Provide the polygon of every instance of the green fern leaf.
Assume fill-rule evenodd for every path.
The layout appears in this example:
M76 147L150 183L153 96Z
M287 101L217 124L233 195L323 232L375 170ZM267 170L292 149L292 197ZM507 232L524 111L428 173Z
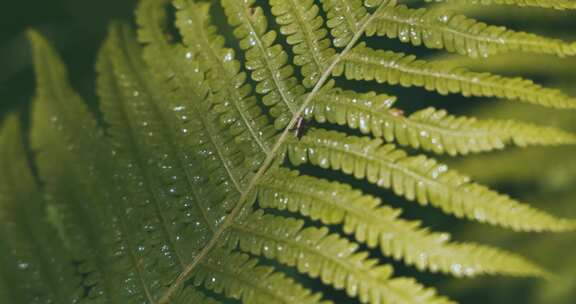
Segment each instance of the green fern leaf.
M294 60L294 64L302 67L301 72L304 76L303 85L308 88L312 87L320 80L322 73L328 66L330 61L335 54L331 41L327 38L328 32L323 28L324 22L323 18L319 14L319 7L315 4L313 0L271 0L272 12L276 18L276 22L281 25L280 32L286 36L286 42L292 46L292 50L295 55Z
M455 149L464 154L468 151L474 152L491 150L493 147L498 148L507 143L511 142L521 147L532 145L547 145L574 144L575 139L574 134L550 127L542 127L532 124L519 122L512 120L478 120L474 118L453 116L448 114L443 110L437 110L433 108L428 108L414 113L410 115L409 120L419 123L429 124L442 129L448 129L456 132L477 131L476 136L471 136L468 140L468 150L465 146L464 141L460 142ZM458 142L461 135L464 139L466 136L462 134L452 139L446 135L437 137L446 142ZM484 136L480 135L482 131L487 132ZM447 151L450 155L455 153ZM444 146L450 147L451 143ZM429 134L434 134L431 130ZM431 142L435 142L432 137ZM477 147L474 143L478 143Z
M549 38L530 33L513 31L501 26L492 26L450 11L423 8L417 9L411 9L405 6L397 6L384 9L372 25L366 31L367 36L386 36L390 38L398 38L400 41L410 43L417 46L424 45L430 49L441 49L472 57L486 57L505 52L516 51L558 55L562 57L576 55L576 42L569 43L556 39Z
M550 277L549 273L520 255L472 242L451 241L449 233L431 231L418 221L402 219L400 210L385 206L380 199L364 193L370 183L389 189L398 196L442 209L446 213L519 231L570 231L576 228L574 220L558 218L492 190L424 155L412 156L388 142L440 154L458 155L496 150L512 144L519 146L576 144L576 135L558 129L515 121L455 116L431 106L407 115L394 105L397 98L375 89L370 93L347 89L358 79L405 86L420 86L440 94L459 93L465 96L498 97L557 108L575 108L575 100L558 90L543 87L527 80L474 72L446 65L446 61L421 61L412 56L366 47L366 36L387 36L417 45L477 57L517 50L539 54L574 55L572 43L486 25L440 8L410 9L387 0L268 0L222 0L217 4L201 0L141 0L137 9L138 34L128 25L113 23L96 62L99 114L93 113L69 83L68 72L55 51L38 33L30 32L37 82L28 147L17 118L11 115L0 129L0 284L0 301L11 303L244 303L329 303L332 288L361 303L454 303L410 277L393 277L393 264L401 262L419 271L440 272L458 277L482 275ZM569 8L563 0L543 0L537 3L517 1L509 4ZM364 180L351 187L340 175L330 176L323 168L330 168ZM325 129L302 127L308 119ZM321 168L300 168L305 163ZM168 12L175 8L175 21Z
M280 44L274 44L278 34L274 31L267 31L267 20L263 14L263 10L259 7L253 8L254 1L238 1L230 0L223 3L231 25L236 27L235 35L240 41L240 47L245 51L247 69L252 70L252 79L259 82L255 92L265 95L262 102L271 108L270 113L275 119L275 128L282 129L289 123L290 119L297 111L305 90L295 77L293 67L288 64L288 56Z
M381 137L389 142L396 141L399 145L408 146L438 153L447 153L451 155L482 152L505 148L506 144L512 143L522 147L530 145L549 145L572 144L576 143L576 135L561 130L508 120L480 120L473 118L449 115L445 110L438 110L431 107L413 113L406 118L401 110L391 107L397 98L382 94L377 94L373 92L361 94L353 91L346 91L328 86L318 93L303 115L320 123L326 122L341 125L345 125L349 128L359 130L364 134L370 133L377 137Z
M319 277L323 283L332 285L337 289L346 289L347 294L352 297L358 297L362 303L452 303L446 299L435 297L435 292L414 283L410 289L396 289L397 284L406 284L404 278L390 278L393 270L387 265L375 266L378 261L367 259L368 252L357 252L357 245L342 238L335 234L328 234L328 229L307 228L303 229L303 222L294 219L277 217L266 215L262 212L257 212L243 221L234 225L227 240L228 246L234 248L238 247L247 252L271 259L276 259L281 263L291 266L295 266L301 272L306 273L314 278Z
M480 1L476 0L424 0L427 2L452 2L466 4L491 5L512 5L522 7L526 6L531 7L550 8L560 10L569 10L576 9L576 2L569 0L540 0L536 1L518 0L505 1L499 0L484 0Z
M451 93L460 93L465 96L492 97L498 97L551 107L576 109L576 100L555 89L545 88L526 79L518 78L508 78L487 73L474 73L462 68L447 67L439 62L429 62L422 60L417 60L415 56L389 51L375 50L368 47L364 44L360 44L345 58L333 72L336 77L342 75L351 80L374 80L379 83L399 84L405 87L418 86L430 91L436 91L444 95Z
M576 42L569 43L556 39L549 38L530 33L513 31L501 26L492 26L445 9L428 9L424 8L412 9L404 5L387 7L383 9L371 24L366 29L366 36L386 36L390 38L397 38L403 42L412 44L416 46L423 45L430 49L443 49L472 57L486 57L500 53L512 51L518 51L557 55L562 57L576 54ZM335 0L325 0L323 2L329 18L327 25L331 28L336 47L344 45L352 38L351 33L356 32L359 21L368 13L360 0L349 1Z
M342 224L344 232L353 235L358 242L365 243L371 248L380 247L383 254L390 256L423 270L427 269L434 272L450 273L456 276L472 276L482 274L506 274L511 275L546 276L545 271L520 257L488 247L474 244L461 244L449 242L450 236L446 233L429 232L417 222L406 221L399 218L401 211L383 205L379 199L365 195L346 185L330 182L303 175L299 177L296 172L280 171L270 176L259 187L259 205L263 208L272 208L297 212L314 220L319 220L327 225Z
M125 206L122 201L111 201L112 196L118 199L124 196L109 177L114 176L113 152L102 132L80 98L70 87L67 82L67 73L59 58L42 37L31 31L30 38L33 46L38 88L33 118L32 146L43 153L38 156L38 164L41 178L47 185L47 193L51 199L49 202L64 212L66 220L65 230L72 246L70 250L73 257L80 262L82 271L87 276L84 281L85 289L90 285L88 297L114 302L120 302L127 298L125 291L132 289L141 291L135 296L144 302L148 297L146 292L147 287L138 283L132 284L130 277L140 278L143 270L136 260L136 247L137 230L132 230L128 239L128 226L125 218L120 218L117 210ZM114 271L113 265L130 265L129 271L121 274ZM66 167L70 162L76 165ZM86 202L79 205L75 202Z
M222 249L216 249L206 260L202 261L192 274L193 284L197 286L203 285L208 289L220 293L224 293L228 298L239 299L246 303L262 304L267 303L301 303L305 304L318 303L330 303L320 300L320 294L313 294L292 280L287 278L281 273L277 272L271 267L259 266L257 260L250 259L248 255L236 253L232 253ZM188 298L175 299L179 302L188 302Z
M100 78L99 85L102 107L106 120L111 127L112 138L120 151L127 153L134 162L128 164L135 172L131 178L137 179L136 183L145 185L138 193L144 193L142 201L148 197L153 199L145 211L151 219L157 214L158 225L162 232L159 237L167 240L167 245L172 253L177 258L181 269L205 244L203 234L212 234L229 207L236 200L238 191L233 185L243 183L244 174L250 170L244 163L220 162L218 158L211 159L201 156L202 151L213 151L213 155L235 160L240 153L229 144L234 139L219 136L214 145L204 144L211 136L209 132L219 132L218 124L209 120L218 120L207 113L204 121L192 122L175 120L176 114L187 115L181 106L162 107L164 102L159 92L150 89L157 86L151 75L142 69L144 63L139 61L140 50L130 32L125 28L112 28L110 37L103 50L99 63ZM195 226L195 231L190 231L169 223L174 219L187 222ZM206 171L212 171L211 178L198 178ZM205 167L192 167L190 163L204 163ZM221 183L229 183L229 188L220 187ZM201 104L205 96L194 99ZM190 210L189 214L181 210Z
M75 268L68 262L71 257L64 243L60 241L56 235L56 231L49 223L46 212L46 203L43 199L39 187L34 179L23 145L20 125L17 116L9 116L1 128L0 137L0 230L2 234L2 242L0 242L0 279L4 290L0 291L0 300L7 300L3 303L17 302L22 303L39 303L39 299L55 302L73 302L79 300L83 291L77 286L81 278L75 275Z
M327 12L328 19L326 25L331 29L331 33L334 38L333 42L336 47L344 47L351 41L353 37L359 30L360 22L368 15L368 11L363 7L362 0L323 0L322 2L324 10ZM390 5L395 4L391 0Z
M574 230L576 223L570 220L558 219L546 213L536 210L478 184L472 183L468 177L447 169L447 167L421 155L410 157L404 152L395 148L394 145L383 145L380 140L349 136L338 132L327 131L318 129L310 132L301 140L288 146L289 159L295 166L307 162L325 168L331 168L364 179L381 187L393 189L395 194L400 195L411 201L415 200L424 205L430 204L440 208L445 212L458 216L522 231L557 231Z
M192 52L186 54L195 54L202 70L206 72L206 78L213 96L213 101L218 104L214 107L215 111L222 114L221 120L230 126L237 141L246 147L244 153L253 157L257 157L261 160L265 155L270 153L271 143L274 133L267 124L267 119L262 113L252 93L253 90L249 84L245 83L245 73L240 71L240 63L234 59L234 51L224 47L224 38L216 33L216 28L211 24L208 4L197 4L192 1L181 0L173 2L178 9L177 18L177 24L186 45ZM256 167L260 162L255 162Z
M571 61L559 60L552 60L548 57L542 56L534 56L533 54L521 53L508 53L491 57L485 60L479 61L475 59L454 54L435 56L438 61L443 61L443 65L460 66L475 70L488 70L497 73L505 73L510 70L527 75L534 75L545 74L553 69L555 77L564 77L568 79L573 78L572 73L575 66Z

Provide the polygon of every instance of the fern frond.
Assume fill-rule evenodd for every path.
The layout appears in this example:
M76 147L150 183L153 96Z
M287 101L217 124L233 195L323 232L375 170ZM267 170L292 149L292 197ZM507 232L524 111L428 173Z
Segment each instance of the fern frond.
M34 31L29 31L28 35L33 51L34 68L35 68L37 86L36 93L37 105L37 112L45 111L53 115L46 115L48 119L54 126L56 130L61 131L65 139L73 138L78 141L80 146L88 146L96 151L103 149L94 139L103 137L103 133L101 129L97 127L96 121L89 112L82 99L71 87L68 82L68 72L59 57L46 40L38 33ZM61 125L66 123L76 126L73 128L71 127L65 128ZM81 118L90 117L87 119L79 119ZM71 146L72 149L76 147Z
M231 132L244 149L244 154L256 158L253 167L257 168L262 160L268 155L276 132L268 123L268 119L262 112L253 93L251 85L246 82L246 74L241 71L241 64L235 58L234 50L224 47L224 38L218 34L215 26L211 24L209 12L210 5L206 3L198 4L191 0L177 0L173 2L177 10L177 19L176 24L183 38L185 46L190 49L186 56L195 58L200 65L201 70L205 71L207 83L213 95L212 100L214 104L213 110L220 114L222 123L229 127Z
M81 262L82 271L87 274L83 282L89 290L88 297L111 302L140 301L149 301L151 297L148 291L149 286L141 280L145 271L137 259L139 255L135 241L146 232L141 229L137 229L120 216L120 210L126 207L125 201L121 199L125 194L115 185L116 168L112 150L101 130L81 99L69 86L67 72L56 53L40 35L31 31L29 35L33 46L38 88L36 101L34 107L32 141L34 149L42 152L37 156L40 175L46 185L51 204L58 207L66 216L66 229L73 258ZM127 290L133 291L127 294Z
M457 147L454 149L463 154L470 152L476 152L502 148L505 144L512 143L521 147L532 145L551 145L572 144L576 143L576 135L556 128L538 126L533 124L519 122L512 120L479 120L474 118L464 117L458 117L450 115L445 110L437 110L433 108L428 108L411 114L408 119L413 123L433 126L447 132L451 131L456 132L451 139L449 135L442 134L436 138L445 142L444 146L448 147L452 146L451 141ZM430 145L435 142L433 134L434 132L430 130ZM451 154L455 154L454 150L447 153ZM424 127L424 132L427 132Z
M519 146L538 145L551 145L572 144L576 143L576 135L554 128L541 127L536 125L509 120L480 120L463 116L459 117L450 115L444 110L440 110L430 107L413 113L407 117L403 115L401 110L392 107L396 98L384 94L368 93L361 94L327 86L315 96L313 101L306 109L304 113L305 117L321 123L327 122L347 126L352 129L359 129L363 134L370 133L377 137L382 137L388 142L396 141L399 145L408 146L438 153L447 153L451 155L474 153L502 149L507 144L512 143Z
M34 57L37 86L36 97L33 113L31 139L32 148L36 151L42 151L37 155L40 177L51 176L55 180L69 180L70 176L79 166L70 168L70 170L59 170L57 163L64 163L69 156L70 152L87 146L94 151L105 154L100 144L93 145L97 142L102 143L102 132L98 129L94 120L86 108L81 98L68 84L68 74L65 67L56 53L44 38L38 33L32 31L28 33L32 48ZM52 192L60 188L57 182L48 182L46 188L51 197L60 197ZM69 220L76 220L80 223L84 222L89 223L92 219L84 218L80 215ZM85 155L86 158L99 156L99 154ZM69 193L71 196L77 194L72 188ZM77 246L72 250L81 250L82 246ZM86 225L86 227L95 227L98 225ZM83 128L86 133L79 133ZM80 207L78 204L69 207ZM67 229L71 231L82 229ZM79 244L84 243L79 238ZM70 242L71 246L77 242ZM70 143L74 139L74 144ZM73 225L70 221L66 222Z
M146 91L142 83L138 84L138 80L144 80L151 81L150 76L143 72L138 70L138 67L143 65L141 63L135 64L132 67L123 65L122 62L131 58L138 58L137 49L133 41L129 42L130 36L126 35L123 39L128 41L121 41L117 42L120 46L116 46L117 50L112 49L109 57L116 62L116 70L117 79L122 74L122 83L127 87L120 91L123 96L115 98L117 104L120 100L120 104L125 103L129 113L131 107L135 107L133 111L136 118L130 120L137 121L142 120L147 122L147 126L152 126L156 120L138 117L139 112L146 108L146 104L149 103L148 108L157 102L156 106L162 106L159 102L154 100L155 98L154 92ZM195 222L192 218L182 220L191 223L181 228L177 227L180 230L172 231L172 235L177 233L178 237L179 251L186 255L182 262L188 262L191 260L187 257L194 256L195 251L205 245L204 239L198 239L197 236L205 237L210 234L209 231L203 231L207 228L201 225L199 220ZM198 213L198 217L202 214L209 216L214 222L210 227L214 227L224 215L220 209L222 204L217 202L218 197L207 201L213 203L208 207L200 206L205 212ZM220 149L220 147L226 147L227 143L222 141L224 138L225 130L217 130L219 137L211 135L213 141L218 144L215 149ZM201 204L206 198L200 185L191 185L199 187L196 189L199 193L198 200ZM185 199L180 202L187 215L190 212L185 205L190 205L191 199ZM191 145L191 149L200 149L197 151L205 151L205 148L199 143L195 145ZM122 51L129 53L131 47L133 52L137 53L124 59ZM238 159L238 157L230 156L222 157L222 162L226 163L228 159ZM197 130L210 130L212 124L208 124ZM230 283L225 283L227 288L232 288L227 284L238 284L235 280L229 279ZM169 142L162 144L151 144L155 147L160 146L170 146ZM181 230L191 226L195 228L187 233ZM234 147L228 147L224 151L234 152ZM190 244L180 245L180 241L187 240ZM204 117L211 117L209 112L200 114ZM169 212L171 218L178 218L181 216L175 216L173 212ZM137 97L132 94L135 90L141 92ZM169 197L170 194L175 195L169 192L160 197ZM198 134L195 130L191 130L189 134ZM132 129L139 126L128 126L127 129ZM248 172L249 170L245 168L242 170L235 168L238 170ZM201 113L191 113L191 115L198 115ZM169 166L169 168L177 168L177 166ZM202 173L193 173L198 176ZM169 173L167 176L176 176ZM238 164L230 164L229 168L234 165ZM148 133L144 132L145 136ZM177 174L177 171L172 174ZM147 181L150 181L150 176ZM137 138L140 136L133 136ZM162 153L161 155L167 155ZM178 181L180 178L176 178ZM203 232L201 235L199 232ZM201 103L200 99L198 102ZM127 101L122 101L124 99Z
M333 73L336 77L342 75L351 80L374 80L379 83L399 84L405 87L418 86L430 91L436 91L443 95L451 93L460 93L465 96L492 97L498 97L550 107L576 109L576 99L566 95L559 90L542 87L530 80L519 78L509 78L487 73L475 73L462 68L448 67L439 62L429 62L422 60L417 60L415 56L387 51L371 49L363 43L351 51L349 55L334 69Z
M472 244L450 242L450 234L433 232L421 227L419 222L406 221L399 218L401 211L383 205L379 199L363 194L347 185L331 182L305 175L299 176L297 172L279 170L268 177L259 187L259 205L263 208L272 208L297 212L314 220L318 220L326 225L343 224L343 231L354 236L358 242L365 243L371 248L380 247L382 253L416 267L421 270L439 271L457 276L475 276L485 274L500 274L520 276L547 276L546 272L539 267L519 256L490 247Z
M197 156L195 166L204 174L194 173L194 180L204 176L212 186L212 190L208 196L202 198L216 206L221 202L221 206L227 210L232 207L238 199L239 190L248 179L252 169L260 163L262 159L261 153L245 154L253 148L244 149L235 147L231 137L237 136L244 137L248 132L238 133L236 128L229 128L228 123L222 123L223 117L212 109L216 106L210 101L218 97L209 95L209 87L198 57L190 50L180 46L169 44L161 30L165 26L164 21L165 15L155 15L158 10L162 11L165 0L147 0L142 2L138 10L139 21L142 27L139 34L140 40L146 44L143 57L154 72L157 79L165 88L164 92L169 98L168 105L176 115L172 118L179 120L181 124L181 140L186 143L181 152L186 156L190 150ZM268 138L273 128L267 128L266 133L262 135ZM247 161L248 170L242 164L243 160Z
M124 259L112 258L114 252L121 252L114 243L105 243L104 236L117 234L117 225L105 227L111 221L115 221L116 217L109 215L103 215L102 207L94 203L98 198L86 199L86 187L78 181L83 175L76 170L69 168L63 170L66 166L76 161L63 149L55 148L60 145L65 147L66 143L58 140L54 137L49 146L45 141L40 145L38 140L32 140L33 148L43 151L38 157L38 163L40 178L46 183L45 190L47 202L53 210L57 211L62 220L60 235L63 239L74 261L78 262L78 271L82 278L79 284L80 288L86 290L86 297L103 301L120 301L124 300L118 291L126 286L120 282L124 279L112 273L110 261L115 260L122 263L131 264ZM37 137L55 136L46 132L35 131L32 135ZM36 118L34 122L35 127L41 126L40 119ZM138 272L139 268L133 268L129 273ZM111 242L119 241L116 237Z
M23 143L20 123L15 115L9 115L4 123L0 128L0 240L0 289L6 288L5 292L0 292L0 302L5 303L40 303L41 301L57 303L75 302L81 298L83 291L78 284L81 278L75 274L75 269L69 262L71 257L63 242L57 236L56 230L48 222L45 202L29 165Z
M288 148L290 161L296 166L307 162L325 168L333 168L360 179L364 179L381 187L393 189L394 193L412 201L416 200L423 205L430 204L458 217L466 218L521 231L563 231L576 229L576 224L573 220L560 219L516 201L505 195L500 194L485 187L471 182L469 178L454 171L450 171L447 167L423 156L408 156L401 150L396 149L394 145L382 145L382 140L373 140L363 137L346 136L346 134L316 129L310 132L299 141L293 141Z
M526 53L515 54L511 53L507 53L487 58L486 60L478 60L453 54L448 54L434 56L434 60L443 61L445 65L465 67L472 70L490 71L492 73L506 73L512 70L516 73L520 73L524 75L549 75L555 78L574 79L573 71L576 66L573 62L564 60L550 60L550 58Z
M203 285L206 289L223 294L230 298L241 300L245 303L263 304L270 303L300 303L304 304L319 303L330 303L321 300L321 294L314 294L283 274L268 266L259 266L256 259L250 259L248 255L230 252L216 247L207 258L202 261L198 268L192 273L191 282L195 287ZM189 301L185 298L175 300L177 303Z
M335 47L342 47L346 46L357 32L359 31L360 21L367 16L368 12L363 6L362 0L321 0L323 7L326 12L328 20L326 25L331 29L332 40Z
M442 49L475 58L480 57L486 57L501 53L512 51L530 52L540 54L550 54L562 57L576 55L576 42L569 43L558 39L553 39L530 33L513 31L501 26L495 26L486 24L451 11L424 8L414 9L402 5L384 9L366 31L366 36L386 36L390 38L397 38L403 42L412 44L416 46L423 45L430 49Z
M576 3L571 0L539 0L535 1L525 0L484 0L480 1L476 0L424 0L427 2L451 2L465 4L490 5L510 5L522 7L526 6L531 7L548 8L560 10L571 10L576 9Z
M345 289L348 295L352 297L358 297L361 303L416 303L422 301L429 303L450 303L449 300L437 297L432 289L425 289L417 284L410 289L397 289L397 281L404 280L391 278L392 272L392 267L388 265L379 265L377 260L368 259L368 252L358 252L358 245L350 242L340 237L336 234L329 234L328 228L303 228L303 221L290 218L284 218L265 214L259 211L233 225L226 241L227 245L232 248L238 247L244 251L253 254L276 260L283 264L297 268L300 272L305 273L314 278L320 278L323 283L331 285L338 289Z
M223 141L218 148L202 145L198 140L206 137L207 128L197 121L190 123L181 122L172 108L177 107L164 99L158 90L150 89L161 87L145 69L145 65L141 58L140 49L130 31L123 27L112 27L110 37L105 46L99 60L99 91L103 112L112 132L112 139L120 151L126 153L126 157L133 160L125 170L133 171L128 181L140 186L133 196L142 196L142 200L148 199L148 203L138 209L149 222L153 219L158 229L149 233L156 233L158 240L166 240L164 245L154 243L149 246L166 246L165 252L176 258L179 270L201 249L205 242L203 235L211 235L227 211L225 202L234 200L238 190L233 187L233 183L242 183L243 174L250 169L242 163L221 162L200 157L200 151L226 151L225 159L237 159L240 152L232 147L233 139L223 134L217 142ZM203 177L201 169L214 171L212 177L221 176L213 180ZM202 97L195 97L195 103L201 104L206 102ZM225 188L220 185L222 179L232 186ZM188 224L180 225L169 224L173 220ZM186 229L194 225L194 230Z
M244 0L222 0L218 6L203 0L140 0L137 12L138 40L130 27L114 23L99 54L97 86L102 123L68 83L68 72L55 51L39 34L31 33L38 89L31 119L31 154L25 147L14 116L0 132L0 284L0 301L37 303L58 302L135 303L326 303L311 282L330 285L363 303L453 303L411 278L393 278L392 268L369 256L382 253L417 269L459 276L496 275L547 277L549 273L520 256L488 246L451 241L448 234L429 230L419 222L402 219L399 211L342 182L333 182L286 169L304 164L337 170L394 192L408 200L431 205L453 215L522 231L564 231L576 229L576 221L558 218L489 189L423 155L411 156L385 141L395 141L404 146L453 155L494 150L513 143L517 146L575 144L576 136L563 131L510 120L480 120L470 117L457 117L431 107L406 115L394 106L395 97L373 92L346 91L335 86L338 77L423 87L443 94L460 93L465 96L498 97L558 108L576 108L576 99L527 80L474 72L446 65L446 61L425 62L409 55L371 49L361 42L363 36L384 35L477 58L513 50L569 56L576 52L574 43L494 27L450 12L396 6L396 0ZM302 119L313 119L324 127L372 135L375 139L320 129L302 128ZM538 0L540 6L564 0ZM29 165L29 153L37 163ZM169 16L173 5L175 21Z
M301 66L301 72L304 77L303 84L306 88L311 88L320 80L321 74L330 63L331 59L336 53L332 46L330 39L327 36L328 32L324 27L325 20L319 14L319 8L314 2L314 0L269 0L272 7L272 14L276 17L276 21L280 26L280 31L286 38L287 43L292 46L292 50L295 55L294 60L294 64Z
M258 82L256 92L264 95L262 103L271 108L270 113L275 119L275 128L280 129L285 127L296 112L298 108L305 90L294 75L293 67L288 64L288 55L280 44L275 44L277 33L273 31L267 31L268 24L261 7L253 8L254 0L247 1L223 0L223 6L228 17L229 23L236 28L234 34L240 41L240 48L245 50L246 68L252 71L252 79Z
M184 56L179 57L182 61L171 62L169 57L163 60L151 57L147 60L154 70L163 71L164 77L169 86L174 88L177 93L174 97L179 101L182 96L189 96L189 93L193 93L196 89L190 87L186 80L192 77L189 75L193 70L197 73L203 71L202 63L196 68L186 69L185 67L197 62L204 60L203 55L193 46L188 46ZM150 19L147 21L141 17L141 23L148 24L151 28L141 33L141 40L145 38L149 52L159 51L169 54L170 47L162 36L157 33L153 33ZM205 139L199 139L200 147L191 147L200 151L206 151L206 144L212 142L217 145L214 147L218 148L222 145L221 140L222 135L229 131L226 129L218 129ZM229 289L235 289L238 284L254 284L248 280L255 278L251 277L245 277L235 278L232 276L224 283L223 287ZM195 117L202 121L204 117L214 117L209 109L203 110L193 106L194 110L190 115L190 118ZM195 265L193 269L200 269L202 261L213 258L213 252L208 252L200 259L196 259L191 264ZM208 120L201 129L207 130L214 129L214 124ZM245 297L260 297L262 296L251 290ZM186 8L193 13L197 6L191 6ZM190 267L180 273L186 273L186 277L190 276L189 271ZM229 294L229 296L237 298L237 294ZM165 301L168 298L162 297L159 302ZM228 151L234 150L234 146L226 149ZM222 186L229 185L229 182L223 182ZM145 12L141 11L140 15L145 17ZM209 156L215 153L202 153ZM213 239L217 239L217 236L212 236ZM225 122L223 126L229 126ZM237 157L231 157L233 161ZM234 201L239 201L237 197ZM215 79L216 74L212 75ZM207 246L204 242L202 245ZM236 282L237 278L240 282Z

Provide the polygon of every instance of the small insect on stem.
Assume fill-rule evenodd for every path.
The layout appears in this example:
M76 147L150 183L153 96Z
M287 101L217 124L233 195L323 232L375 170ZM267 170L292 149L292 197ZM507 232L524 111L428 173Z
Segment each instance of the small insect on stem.
M303 116L299 116L296 124L293 129L295 133L295 136L299 139L301 139L305 132L307 128L306 127L306 123Z

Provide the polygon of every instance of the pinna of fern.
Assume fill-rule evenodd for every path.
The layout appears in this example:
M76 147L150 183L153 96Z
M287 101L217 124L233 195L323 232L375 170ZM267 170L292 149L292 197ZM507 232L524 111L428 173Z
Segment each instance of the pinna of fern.
M68 83L67 70L54 50L36 31L29 34L33 50L37 82L28 144L14 115L5 121L0 134L0 202L2 225L0 299L18 303L72 302L121 303L221 303L233 298L246 303L329 303L330 292L319 293L301 278L308 276L363 303L454 303L410 277L395 276L392 264L377 258L379 253L420 270L458 276L498 275L548 277L550 273L520 255L486 245L451 240L449 233L433 231L419 222L401 218L401 210L388 206L384 201L327 175L298 172L303 164L336 170L392 191L397 196L441 209L445 213L518 231L558 232L575 230L576 221L558 217L483 186L430 157L402 150L404 146L438 154L456 155L491 151L512 144L520 146L575 144L576 136L563 130L512 120L484 120L448 114L445 110L426 108L406 116L395 107L396 97L383 93L348 90L338 87L338 78L422 87L444 94L503 98L563 109L576 108L576 99L554 89L544 87L529 80L475 72L369 47L362 41L366 35L382 35L407 41L405 32L411 32L410 42L474 57L516 50L563 56L573 55L573 45L549 38L496 28L457 16L439 24L436 15L420 10L412 11L389 0L289 0L285 1L223 0L218 4L189 0L141 0L137 12L138 33L128 25L113 23L98 57L98 91L103 124ZM222 10L236 40L227 41L213 20L214 10ZM317 126L296 137L293 131L300 119L314 120ZM570 8L557 1L542 1L541 6ZM170 20L166 8L171 5L176 11L176 20ZM173 21L180 36L167 34ZM32 164L26 156L28 146L33 153ZM334 123L343 126L339 131L331 130Z

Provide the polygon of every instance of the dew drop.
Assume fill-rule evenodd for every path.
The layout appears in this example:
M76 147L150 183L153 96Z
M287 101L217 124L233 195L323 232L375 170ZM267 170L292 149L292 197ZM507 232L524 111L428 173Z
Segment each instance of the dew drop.
M453 273L457 276L461 275L462 273L462 265L460 264L454 264L451 267L452 274Z
M233 52L227 52L223 59L225 61L231 61L233 58Z
M438 16L438 21L439 21L443 23L447 23L450 19L449 15L445 14Z
M18 268L24 270L28 269L30 265L28 264L30 263L23 262L19 262L18 264Z

